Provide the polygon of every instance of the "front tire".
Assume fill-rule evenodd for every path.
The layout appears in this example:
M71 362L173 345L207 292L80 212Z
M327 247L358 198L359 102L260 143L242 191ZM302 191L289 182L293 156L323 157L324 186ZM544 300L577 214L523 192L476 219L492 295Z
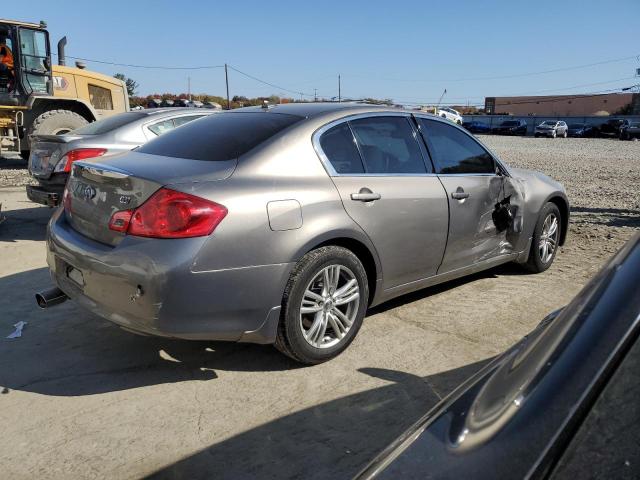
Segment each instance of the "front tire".
M524 264L525 268L534 273L541 273L549 268L555 258L559 244L560 234L562 230L562 220L559 209L553 202L547 202L541 211L534 232L531 248L527 262Z
M355 254L349 250L339 246L325 246L309 252L298 262L292 272L283 296L281 315L275 345L278 350L297 361L306 364L317 364L332 359L346 349L355 337L362 324L368 304L369 293L367 275L363 265Z

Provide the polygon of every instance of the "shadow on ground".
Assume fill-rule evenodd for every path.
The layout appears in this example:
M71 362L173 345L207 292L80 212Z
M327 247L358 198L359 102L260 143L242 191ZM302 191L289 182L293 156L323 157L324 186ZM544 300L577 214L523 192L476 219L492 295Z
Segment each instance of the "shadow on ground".
M602 225L614 227L627 227L640 228L640 210L625 209L605 208L577 207L572 207L571 211L572 217L571 221L574 223L586 223Z
M386 386L362 392L319 405L278 419L214 445L169 466L147 477L157 479L189 479L222 478L238 479L302 478L306 479L351 478L393 440L461 383L487 364L492 359L488 359L424 378L397 371L371 368L360 369L359 373L384 379L392 383Z
M187 341L135 335L75 306L72 300L44 311L38 308L34 299L34 293L51 287L48 268L40 268L0 278L0 384L8 394L13 390L29 391L45 395L64 396L89 395L188 380L212 380L217 378L216 370L229 371L279 371L304 367L279 353L272 346L221 342ZM417 292L394 300L372 310L370 315L501 272L520 272L518 266L499 268ZM13 330L13 324L21 320L28 322L21 338L5 339Z
M0 224L0 242L14 242L18 240L28 240L41 241L45 239L46 233L46 226L54 210L45 206L39 206L14 210L8 210L4 204L0 215L4 217L4 221Z

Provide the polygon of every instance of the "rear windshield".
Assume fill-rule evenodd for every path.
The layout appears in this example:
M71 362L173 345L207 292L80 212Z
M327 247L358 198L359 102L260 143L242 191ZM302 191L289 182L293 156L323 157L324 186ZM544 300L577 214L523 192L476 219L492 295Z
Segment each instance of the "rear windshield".
M223 161L237 158L286 128L303 119L298 116L266 112L227 112L220 114L212 115L195 122L187 124L156 139L137 149L138 152L171 157L197 160L218 161Z
M74 134L85 135L98 135L106 133L148 116L148 114L144 112L128 112L108 117L108 118L94 122L73 131Z

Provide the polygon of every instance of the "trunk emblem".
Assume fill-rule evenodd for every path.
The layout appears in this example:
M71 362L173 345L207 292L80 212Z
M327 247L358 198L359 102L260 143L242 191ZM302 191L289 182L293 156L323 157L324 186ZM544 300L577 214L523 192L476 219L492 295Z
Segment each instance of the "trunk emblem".
M89 200L93 199L96 195L97 194L96 189L91 186L87 186L83 189L82 193L85 200Z

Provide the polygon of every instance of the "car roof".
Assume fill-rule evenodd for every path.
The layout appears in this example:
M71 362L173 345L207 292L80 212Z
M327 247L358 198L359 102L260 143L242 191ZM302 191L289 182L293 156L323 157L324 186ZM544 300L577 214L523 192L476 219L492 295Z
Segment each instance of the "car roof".
M308 103L296 103L269 105L267 109L262 106L255 106L232 110L235 112L254 112L267 110L271 112L301 116L301 117L310 118L323 114L350 110L363 111L362 112L381 109L387 109L391 111L401 111L404 109L382 105L377 105L360 102L312 102Z

